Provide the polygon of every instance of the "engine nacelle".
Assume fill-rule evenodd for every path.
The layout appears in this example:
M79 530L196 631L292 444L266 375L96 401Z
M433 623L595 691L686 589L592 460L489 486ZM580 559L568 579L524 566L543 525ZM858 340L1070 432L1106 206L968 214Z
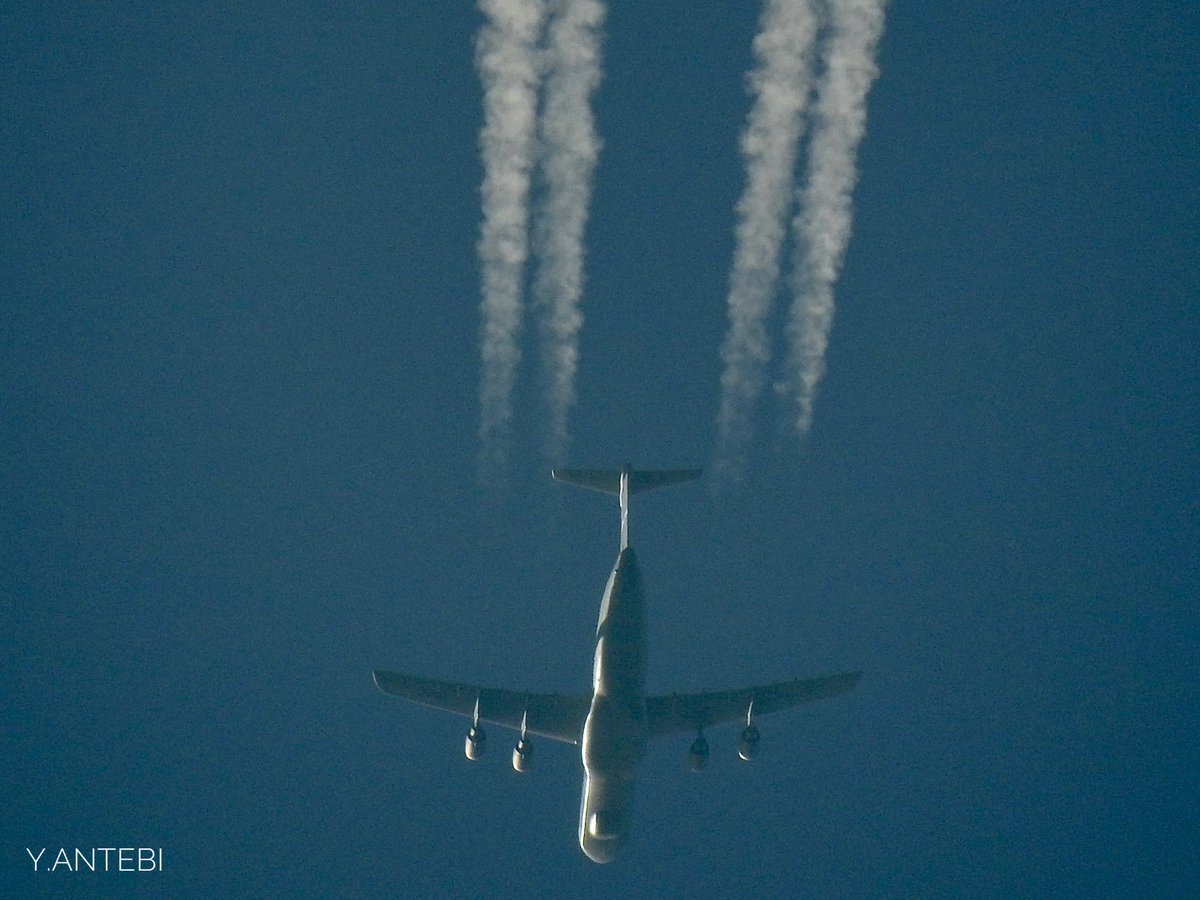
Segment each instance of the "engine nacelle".
M761 737L759 730L755 725L749 724L743 729L738 753L740 758L745 761L749 761L754 755Z
M693 772L698 772L705 768L708 762L709 756L709 748L708 743L702 734L699 734L689 749L687 761L689 770Z
M512 764L515 771L522 773L526 772L532 767L533 759L533 745L527 738L521 738L515 747L512 754Z
M486 749L486 734L485 730L477 726L472 726L466 737L464 750L467 759L474 761L481 757Z

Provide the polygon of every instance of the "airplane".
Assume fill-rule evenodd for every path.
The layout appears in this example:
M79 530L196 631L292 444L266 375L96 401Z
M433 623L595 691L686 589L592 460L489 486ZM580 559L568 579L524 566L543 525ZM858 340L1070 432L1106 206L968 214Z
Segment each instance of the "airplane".
M486 749L485 721L519 732L511 763L517 772L528 772L533 760L532 735L580 746L584 774L578 833L580 847L589 859L601 864L613 860L629 839L636 768L648 740L683 733L696 733L687 755L690 770L703 770L710 756L704 729L726 722L744 722L738 755L749 762L760 740L756 717L847 692L857 684L863 671L709 693L645 695L644 605L640 572L629 534L629 503L631 494L697 479L700 470L635 470L627 464L619 470L553 469L551 475L557 481L618 496L621 513L620 550L603 594L596 637L591 695L572 696L514 691L432 679L383 670L373 671L374 683L387 694L471 718L465 742L465 757L476 761Z

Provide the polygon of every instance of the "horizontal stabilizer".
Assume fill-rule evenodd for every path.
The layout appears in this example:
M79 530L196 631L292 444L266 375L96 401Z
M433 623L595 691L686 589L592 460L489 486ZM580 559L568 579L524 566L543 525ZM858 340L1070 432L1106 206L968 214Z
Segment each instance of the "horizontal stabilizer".
M552 476L555 480L573 485L614 495L620 495L622 469L565 469L557 468L552 470ZM702 475L702 470L696 469L662 470L629 470L629 492L634 493L694 480Z

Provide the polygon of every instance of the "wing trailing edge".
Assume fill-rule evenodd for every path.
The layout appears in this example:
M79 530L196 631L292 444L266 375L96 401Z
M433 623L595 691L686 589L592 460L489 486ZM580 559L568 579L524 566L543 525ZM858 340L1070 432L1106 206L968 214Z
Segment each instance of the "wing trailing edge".
M589 697L519 692L464 683L452 682L376 669L372 674L376 685L384 693L413 702L472 718L477 700L479 704L479 717L483 721L520 731L525 718L528 733L572 744L579 744L590 703Z
M695 694L673 694L646 697L647 730L650 737L661 737L679 733L697 731L710 726L738 720L745 721L752 701L754 716L763 715L835 696L850 690L858 683L863 673L858 671L815 678L795 680L748 688Z

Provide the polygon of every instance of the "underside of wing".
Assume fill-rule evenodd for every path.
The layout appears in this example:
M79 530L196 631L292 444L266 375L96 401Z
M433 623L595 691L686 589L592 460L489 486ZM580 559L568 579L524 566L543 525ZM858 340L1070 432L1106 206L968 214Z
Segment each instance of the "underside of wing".
M837 675L789 681L751 688L695 694L675 694L646 697L647 724L650 737L661 737L683 732L694 732L709 726L737 720L745 721L753 703L753 715L758 716L834 696L849 690L857 684L862 674L861 670Z
M524 717L528 733L576 745L580 741L591 698L553 694L526 693L485 687L478 685L445 681L376 669L372 675L378 688L386 693L406 700L472 718L478 701L480 720L519 731Z

